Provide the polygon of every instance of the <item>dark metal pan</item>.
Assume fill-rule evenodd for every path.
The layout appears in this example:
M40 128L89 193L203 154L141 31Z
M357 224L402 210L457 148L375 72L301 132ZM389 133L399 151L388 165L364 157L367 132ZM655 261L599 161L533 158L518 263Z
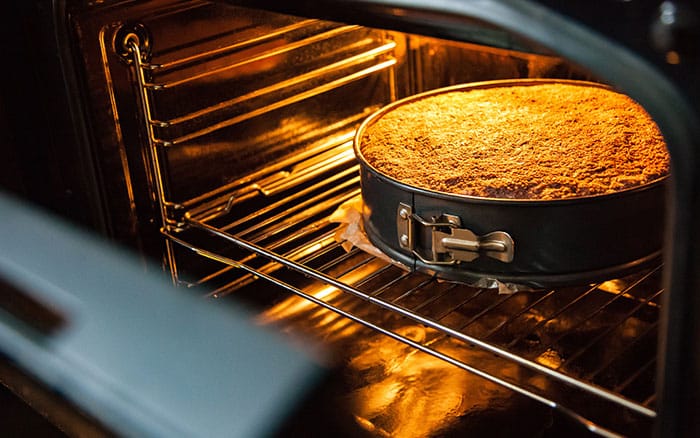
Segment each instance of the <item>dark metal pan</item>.
M355 137L355 152L360 164L364 227L370 241L391 258L418 271L437 274L441 278L475 284L483 280L493 280L532 287L547 287L591 282L619 276L659 260L663 245L664 216L667 177L635 188L604 195L551 200L494 199L443 193L410 186L377 171L362 156L360 143L366 128L388 111L415 99L451 90L533 83L542 83L542 80L510 80L470 84L423 93L391 104L367 118L359 128Z

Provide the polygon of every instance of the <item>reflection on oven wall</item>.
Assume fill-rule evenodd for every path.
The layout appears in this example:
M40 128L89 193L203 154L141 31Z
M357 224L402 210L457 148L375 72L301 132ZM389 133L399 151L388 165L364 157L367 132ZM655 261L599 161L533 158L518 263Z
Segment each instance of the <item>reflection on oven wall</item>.
M543 396L617 431L646 431L655 418L654 355L661 302L661 267L610 283L509 298L460 286L449 286L419 275L408 276L356 250L346 254L333 235L337 225L327 220L340 204L360 194L351 144L354 131L363 118L384 105L408 95L453 84L496 79L525 78L602 79L555 54L488 28L488 44L460 42L368 26L226 6L221 2L112 2L108 5L67 3L70 17L64 25L75 50L63 58L74 60L80 98L74 119L87 119L86 138L55 145L56 166L39 156L32 165L51 174L60 173L69 189L60 194L61 199L85 196L88 202L50 202L75 213L89 204L91 218L112 238L161 263L177 285L222 303L240 299L268 313L287 301L290 290L319 298L320 304L305 296L297 301L331 306L380 324L364 314L363 306L400 321L382 326L405 342L395 345L411 361L415 354L404 346L416 341L419 347L454 356L474 349L474 340L487 342L473 357L496 355L493 364L480 364L467 354L456 362L424 360L461 378L466 368L486 369L503 384L514 384L533 396ZM395 407L410 399L399 396L376 401L365 388L358 391L357 423L379 435L398 431L403 426L375 408L377 403ZM372 375L373 368L387 364L381 353L370 362L364 349L382 348L386 335L374 330L354 344L359 357L348 360L349 368L370 373L368 387L393 386L390 373ZM124 29L144 29L143 83L139 83L133 52L118 49ZM341 281L346 290L316 296L316 291L328 283L314 271ZM315 307L308 311L321 320L337 322L333 311ZM338 325L355 334L361 330L346 318ZM29 154L12 149L7 155L23 163ZM358 289L360 305L342 303ZM452 409L456 423L467 423L459 409ZM92 184L70 179L92 173ZM48 200L53 186L35 190ZM600 410L625 414L611 421ZM443 333L456 329L456 341ZM599 402L604 399L601 409L585 410ZM9 186L21 191L12 175ZM333 336L316 327L319 337ZM148 101L150 114L146 114L142 101ZM505 392L497 385L496 400ZM566 391L572 377L574 390ZM73 151L83 141L84 150ZM4 175L25 174L12 170Z
M546 78L592 80L592 75L554 55L538 54L466 43L456 43L450 41L413 35L408 37L413 58L411 62L415 64L415 79L414 91L420 92L456 84L501 79L526 78Z

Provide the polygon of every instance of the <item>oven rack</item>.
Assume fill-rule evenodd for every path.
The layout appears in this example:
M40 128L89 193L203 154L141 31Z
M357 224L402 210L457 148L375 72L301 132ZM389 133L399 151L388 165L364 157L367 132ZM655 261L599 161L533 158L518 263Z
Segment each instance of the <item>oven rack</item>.
M405 54L404 42L394 40L387 32L320 20L310 20L270 13L257 18L246 26L232 25L183 43L168 42L158 47L153 45L158 36L150 36L159 28L149 21L124 24L116 28L113 36L120 59L131 66L142 123L142 133L148 144L143 159L151 173L148 177L164 227L176 227L179 214L215 192L223 192L242 175L256 169L265 174L272 163L284 160L284 154L306 154L318 141L323 149L325 139L345 135L364 118L387 102L398 99L397 65ZM192 176L187 164L193 159L203 163L209 156L211 160L223 159L209 175L203 173L195 183L181 183ZM337 96L341 94L356 96L359 89L363 94L351 103ZM188 97L197 94L198 100Z
M164 149L199 143L202 139L225 129L339 89L383 72L391 74L398 61L395 56L398 42L388 39L378 41L369 30L357 25L346 25L318 20L298 20L283 24L271 23L280 27L269 29L261 36L249 36L244 28L211 38L221 43L210 48L207 40L191 43L193 47L199 47L203 51L176 56L152 49L147 25L125 26L116 32L121 45L120 51L125 61L135 65L140 97L143 113L148 120L147 131L153 144ZM314 56L324 60L310 66L297 65L293 75L286 73L280 77L281 67L260 71L250 79L239 70L262 63L282 63L285 58L308 57L314 47L331 43L344 48L326 53L320 52ZM192 99L183 99L184 94L199 92L201 102L186 104ZM219 92L210 97L209 83L218 80ZM230 76L237 73L240 83L230 84ZM255 49L255 54L246 53Z
M346 252L334 236L338 225L329 221L327 216L340 205L359 194L357 166L344 160L329 161L324 173L313 185L304 180L301 187L292 185L279 199L234 220L228 217L236 204L235 197L219 197L220 208L210 200L206 209L194 209L185 215L186 226L183 232L162 230L170 241L205 258L223 264L223 268L188 285L200 285L210 289L209 296L221 298L261 280L447 362L559 410L599 435L615 435L614 430L632 424L643 429L655 418L653 382L638 389L639 381L652 381L655 370L655 342L659 308L661 267L605 283L545 291L500 295L490 290L443 282L424 274L407 272L386 261L356 249ZM440 345L447 340L459 343L468 351L477 350L498 357L504 369L517 368L517 378L504 374L495 367L483 367L469 358L453 357L441 350ZM365 316L368 307L425 327L435 334L429 341L417 342L386 325L385 317ZM340 292L327 299L309 292L309 281ZM622 363L629 367L630 355L635 366L623 376L607 377L608 369ZM615 337L633 331L611 356L603 354ZM238 248L232 256L220 249L229 245ZM349 150L351 143L344 143L332 150ZM435 314L436 302L449 302ZM253 189L255 196L265 199L265 193ZM570 337L580 337L575 346L570 346ZM232 274L243 272L229 280L216 282ZM207 243L200 235L208 235L215 243ZM565 344L566 357L556 355ZM639 364L639 351L647 352ZM550 330L560 324L561 330Z

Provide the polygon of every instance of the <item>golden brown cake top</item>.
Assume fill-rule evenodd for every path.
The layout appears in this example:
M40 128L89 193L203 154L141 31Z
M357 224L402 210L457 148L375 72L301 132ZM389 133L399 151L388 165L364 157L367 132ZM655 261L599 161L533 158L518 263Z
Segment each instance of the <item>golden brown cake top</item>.
M415 100L391 109L366 127L360 142L361 153L367 162L380 172L412 186L441 192L491 198L530 199L548 200L606 194L646 184L667 175L669 171L669 157L664 140L657 126L643 108L627 96L601 87L575 84L543 83L535 85L517 85L450 91Z

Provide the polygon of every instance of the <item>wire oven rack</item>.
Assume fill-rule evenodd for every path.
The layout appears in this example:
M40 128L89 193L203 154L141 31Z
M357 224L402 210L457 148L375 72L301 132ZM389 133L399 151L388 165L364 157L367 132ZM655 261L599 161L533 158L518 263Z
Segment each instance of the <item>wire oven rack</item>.
M597 284L501 295L496 290L475 288L408 271L355 248L347 252L335 235L338 225L327 218L343 203L359 195L358 172L353 160L322 160L324 171L312 181L304 180L269 198L264 208L252 208L248 215L238 216L253 199L243 196L239 206L234 193L186 213L187 231L180 233L163 232L175 243L225 266L219 271L189 284L208 287L210 297L223 297L259 281L265 281L467 371L504 386L565 413L600 435L615 435L615 427L644 429L654 417L654 382L661 267ZM386 324L386 313L429 329L433 335L418 342ZM459 358L441 349L447 343L459 342L467 352L481 351L499 358L498 366L481 364L473 353ZM254 198L268 198L259 186L243 188L238 193L255 193ZM330 149L341 157L351 149L350 141ZM202 233L213 237L215 243L194 245L190 242L203 242ZM624 412L611 421L608 417L610 412ZM308 167L317 169L320 163L311 161Z

